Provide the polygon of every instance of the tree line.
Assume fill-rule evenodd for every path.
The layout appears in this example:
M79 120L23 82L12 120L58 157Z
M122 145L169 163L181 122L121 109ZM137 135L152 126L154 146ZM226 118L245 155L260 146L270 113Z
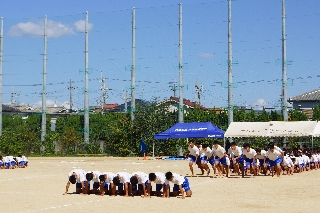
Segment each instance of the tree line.
M170 103L159 104L156 100L150 103L138 105L134 114L135 119L131 121L130 116L130 112L126 113L112 112L90 114L90 129L88 130L90 135L90 143L85 143L83 138L84 126L83 115L71 115L57 118L55 131L51 131L51 117L47 114L46 133L45 140L41 142L41 116L37 115L31 115L24 119L18 115L3 115L3 133L0 137L0 155L16 155L20 154L42 156L50 156L54 155L63 156L70 156L82 154L90 155L127 156L135 156L140 155L139 150L139 146L140 140L143 140L148 147L147 155L152 155L152 147L155 143L155 156L168 156L177 154L179 147L182 147L185 154L187 146L187 141L183 139L153 140L154 134L165 131L178 122L178 112L170 109ZM210 110L205 110L197 108L190 108L184 115L184 122L211 122L221 129L226 130L228 126L228 117L227 110L214 109ZM276 111L267 112L264 108L259 112L252 110L247 110L239 108L233 110L235 122L255 122L278 121L282 121L282 114ZM237 140L241 143L250 142L254 148L264 148L268 142L268 138L242 138ZM291 110L289 113L289 120L294 121L308 121L307 115L298 110ZM311 137L302 137L298 138L288 138L287 140L291 147L296 147L298 142L310 143ZM320 120L320 112L319 107L317 104L313 110L313 115L312 120ZM314 138L314 143L316 148L320 148L320 142L318 138ZM201 139L203 143L207 143L211 145L214 139ZM275 138L275 143L281 143L283 138ZM222 145L224 139L220 139Z

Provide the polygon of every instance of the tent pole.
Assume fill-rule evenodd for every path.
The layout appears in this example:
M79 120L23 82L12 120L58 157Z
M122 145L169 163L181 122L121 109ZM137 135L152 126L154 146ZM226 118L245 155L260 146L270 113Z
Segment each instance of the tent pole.
M312 153L313 151L313 134L312 136Z
M224 138L224 149L226 145L225 138L224 136ZM226 151L228 151L227 149Z
M154 160L154 156L155 144L153 140L153 153L152 157Z

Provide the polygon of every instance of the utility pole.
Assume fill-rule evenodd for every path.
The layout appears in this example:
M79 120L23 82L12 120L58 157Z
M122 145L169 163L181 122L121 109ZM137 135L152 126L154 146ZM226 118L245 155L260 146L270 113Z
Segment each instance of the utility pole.
M176 92L178 87L177 86L175 82L173 85L174 86L170 86L172 91L174 92L173 98L174 97L176 97Z
M288 121L287 101L287 73L286 68L287 64L286 57L286 41L285 24L285 20L286 16L285 11L285 0L282 0L282 107L283 121Z
M135 52L136 48L135 43L135 32L136 28L135 23L135 7L133 7L132 10L132 58L131 75L131 120L134 120L135 104Z
M43 64L43 79L42 98L42 116L41 133L41 141L43 141L45 140L46 130L46 72L47 54L47 16L45 16L44 19L44 45Z
M72 113L73 104L72 97L72 90L76 89L77 88L72 86L72 81L70 78L70 82L69 87L64 87L67 88L69 91L69 95L70 99L69 104L69 113Z
M15 97L19 96L21 94L18 94L15 92L13 87L12 86L11 97L11 105L14 106L16 105L16 102Z
M183 98L183 73L182 54L182 3L179 3L179 102L178 117L178 121L181 123L185 122L184 121L184 117Z
M88 85L88 74L89 70L88 65L88 11L86 11L85 31L85 88L84 111L84 139L85 143L89 143L89 104Z
M2 68L3 60L3 17L0 17L0 136L2 136L2 76L3 72Z
M125 110L124 108L125 111L123 112L127 113L127 100L129 100L131 99L127 97L127 90L124 90L124 95L123 100L125 101L124 105L125 103Z
M196 104L200 104L200 96L202 95L200 95L203 90L203 88L198 85L198 77L196 77L196 83L195 87L196 93Z
M233 102L232 83L232 36L231 17L231 0L228 0L228 124L229 126L232 121L233 123L233 107L234 109Z
M100 83L101 81L102 85L100 89L102 92L102 99L100 103L101 103L101 107L103 112L104 112L106 103L106 100L108 97L106 93L107 90L111 90L110 89L105 87L105 79L107 78L103 78L102 74L102 70L101 73L101 77L99 81Z

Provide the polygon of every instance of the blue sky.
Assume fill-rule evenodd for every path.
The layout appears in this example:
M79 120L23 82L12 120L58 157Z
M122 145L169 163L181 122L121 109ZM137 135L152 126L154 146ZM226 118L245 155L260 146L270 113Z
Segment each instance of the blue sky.
M34 107L41 106L43 58L43 25L44 15L48 16L47 79L47 107L55 104L68 106L69 98L68 86L71 78L73 82L73 101L76 108L83 108L84 98L83 94L84 80L84 57L85 39L83 31L85 16L85 11L89 11L89 65L90 69L89 93L90 105L96 105L101 98L101 84L99 80L101 73L106 79L106 87L112 89L107 92L108 96L107 103L123 103L123 90L130 90L131 41L131 19L132 7L136 7L136 97L148 100L155 98L162 100L173 95L170 82L178 81L178 65L179 61L178 34L179 1L171 0L156 1L146 0L126 0L118 1L102 0L80 1L70 0L66 1L58 0L53 1L33 0L23 1L1 0L0 17L4 17L3 76L3 103L10 103L12 98L19 104L28 104ZM279 107L281 84L281 0L234 0L232 4L232 21L234 104L251 107ZM184 98L195 100L195 86L196 78L204 90L201 94L201 103L207 107L227 107L227 101L227 16L227 0L187 0L181 2L183 6L183 58ZM320 46L319 10L320 0L286 0L286 11L288 98L319 88L320 62L318 58Z

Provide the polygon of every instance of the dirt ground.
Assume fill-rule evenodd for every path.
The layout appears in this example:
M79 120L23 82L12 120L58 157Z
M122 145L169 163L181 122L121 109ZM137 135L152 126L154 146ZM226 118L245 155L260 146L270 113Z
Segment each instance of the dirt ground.
M167 199L155 197L149 198L131 197L127 198L119 196L115 197L91 195L63 195L68 178L68 174L72 169L79 168L86 170L97 170L103 172L110 171L114 173L124 171L131 173L136 171L151 172L172 172L185 175L189 173L188 161L184 160L170 161L133 158L109 158L105 157L95 158L80 157L76 158L29 158L29 167L24 169L0 170L0 212L12 213L29 212L103 212L197 212L269 212L313 212L318 212L320 189L319 185L320 175L320 170L276 178L261 176L254 178L221 178L199 177L189 177L190 186L193 192L193 196L184 200L177 198L171 198ZM75 192L75 185L71 185L69 192ZM197 168L196 173L200 171Z

